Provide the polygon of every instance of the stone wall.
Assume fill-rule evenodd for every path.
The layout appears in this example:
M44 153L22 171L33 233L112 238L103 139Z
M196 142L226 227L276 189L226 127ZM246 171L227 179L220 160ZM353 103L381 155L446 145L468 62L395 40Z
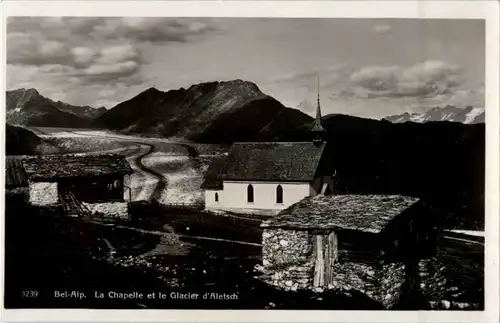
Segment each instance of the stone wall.
M342 262L334 265L334 271L335 277L332 285L327 287L330 289L343 290L355 290L365 294L369 297L373 299L375 298L378 281L377 280L377 272L375 266L363 263L353 262Z
M308 231L298 231L278 229L274 230L263 230L263 264L257 268L264 274L261 278L270 284L288 290L294 290L308 288L311 284L313 275L314 265L312 257L312 243Z
M312 243L308 231L299 231L279 229L273 230L264 230L262 235L263 253L263 266L274 266L278 265L299 263L310 260L312 249Z
M114 217L128 219L129 214L128 213L128 204L125 202L120 202L98 203L91 203L81 202L85 207L90 210L91 214L95 216Z
M422 294L430 301L440 300L445 297L447 280L445 276L444 272L446 268L439 260L435 258L425 259L420 261L418 266L419 270L420 290Z
M36 206L40 206L51 205L59 203L58 186L57 182L29 182L29 203Z
M15 196L20 197L25 201L29 201L29 188L27 187L18 187L14 188L6 188L5 193L7 195Z
M364 262L358 261L340 261L334 264L334 276L332 284L319 288L314 288L313 283L315 259L313 253L313 241L314 235L306 231L299 231L273 228L263 230L263 263L255 268L263 274L259 278L269 284L285 290L309 289L319 293L328 290L335 290L339 292L357 291L378 302L386 308L391 308L399 301L406 278L405 267L404 263L394 263L384 264L371 261Z
M378 283L376 287L376 292L374 296L374 299L381 303L385 308L390 308L397 304L400 299L401 294L403 285L406 281L405 264L401 262L391 263L385 264L381 266L380 270L377 271L377 276Z

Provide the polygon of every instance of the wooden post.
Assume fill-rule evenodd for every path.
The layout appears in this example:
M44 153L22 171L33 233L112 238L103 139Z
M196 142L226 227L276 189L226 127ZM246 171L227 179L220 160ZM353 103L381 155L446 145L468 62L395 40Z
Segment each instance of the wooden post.
M324 284L327 286L333 283L334 279L334 274L333 267L338 257L338 253L337 236L333 230L328 236L326 247L327 253L326 251L325 272L325 279Z
M324 238L325 251L324 252L325 256L324 265L325 269L324 270L324 286L329 286L327 285L331 284L330 278L331 266L333 265L332 256L332 247L330 243L330 236L325 235Z
M316 236L316 259L314 276L313 285L315 287L323 287L324 285L324 265L325 267L324 260L323 235L319 234L317 235Z
M332 231L329 236L329 245L331 246L332 250L332 266L334 265L338 258L338 241L337 236L334 231Z

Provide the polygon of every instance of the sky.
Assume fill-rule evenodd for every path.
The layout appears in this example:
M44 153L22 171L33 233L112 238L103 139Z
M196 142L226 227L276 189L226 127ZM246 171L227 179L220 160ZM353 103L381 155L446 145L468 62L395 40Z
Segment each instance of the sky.
M166 91L202 82L239 79L253 82L265 93L271 95L288 107L299 109L312 115L315 109L318 77L320 81L322 114L339 113L371 118L378 118L406 112L423 112L427 109L450 104L462 108L467 106L484 107L485 51L485 28L483 20L431 19L262 18L166 18L34 17L9 17L7 21L7 89L36 88L43 96L75 105L104 106L109 109L151 87Z

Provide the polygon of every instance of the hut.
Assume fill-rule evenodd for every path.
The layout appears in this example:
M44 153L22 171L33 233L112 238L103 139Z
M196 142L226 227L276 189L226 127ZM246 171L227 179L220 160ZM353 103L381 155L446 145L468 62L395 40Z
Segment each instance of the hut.
M23 167L22 158L15 156L7 156L5 162L6 160L5 171L5 184L6 194L14 195L20 197L27 201L28 196L28 181Z
M128 217L128 205L129 193L124 182L125 176L134 173L128 162L122 155L81 155L47 155L28 158L23 161L23 165L28 181L29 203L34 206L62 206L66 214L72 216L80 216L89 214L118 217Z
M406 288L411 288L413 283L418 285L418 272L421 260L432 258L436 252L436 228L433 223L433 213L418 198L396 195L319 195L312 197L308 197L280 212L276 217L263 222L263 263L259 267L262 273L260 278L272 285L285 290L311 289L318 292L327 290L356 291L388 308L397 304Z

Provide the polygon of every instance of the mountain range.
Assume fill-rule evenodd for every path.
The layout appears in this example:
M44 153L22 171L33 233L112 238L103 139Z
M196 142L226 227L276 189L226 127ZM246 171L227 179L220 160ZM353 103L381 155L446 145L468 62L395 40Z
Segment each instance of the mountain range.
M406 112L402 114L389 116L384 119L395 123L408 122L406 121L416 122L443 121L458 122L467 124L484 123L485 121L485 108L475 108L471 106L467 106L466 108L460 108L450 105L443 107L436 107L422 113L410 113Z
M134 133L172 137L179 137L202 142L219 142L236 141L257 140L270 137L312 121L311 117L296 109L287 108L274 98L263 93L255 83L239 80L222 82L211 82L196 84L186 89L182 88L165 92L154 88L150 88L130 99L120 103L108 110L103 107L77 106L58 101L54 101L41 95L36 89L19 89L6 92L6 115L8 123L16 125L47 127L90 128L102 128L115 130L127 133ZM383 118L391 123L442 121L458 122L466 124L485 123L485 109L470 107L463 108L449 105L430 109L422 113L404 113Z
M128 133L137 133L158 135L166 137L180 137L201 142L210 142L225 143L237 141L257 140L272 137L288 129L292 129L306 122L312 121L311 117L298 110L285 107L278 101L272 97L263 93L254 83L240 80L222 82L213 82L197 84L185 89L172 90L165 92L151 88L128 100L117 105L95 120L103 127Z
M422 116L418 121L397 119L392 117L381 120L368 119L338 114L325 115L322 119L333 162L347 192L363 194L372 193L409 195L436 201L452 215L447 224L453 227L484 229L484 195L485 125L473 108L460 109L449 106L435 109L428 116L440 120L450 121L451 113L455 112L458 122L430 121ZM151 88L93 118L83 113L74 113L83 109L55 102L43 97L35 90L9 91L7 99L7 121L25 122L29 125L71 127L76 125L98 127L131 133L152 134L168 137L181 137L205 143L231 143L235 141L300 141L309 140L313 118L297 110L286 107L273 98L261 92L255 84L239 80L224 82L214 82L197 84L185 89L172 90L165 92ZM7 153L29 153L39 142L39 138L25 129L7 125ZM476 114L472 123L472 114Z
M59 101L55 102L52 100L43 96L35 89L25 89L23 88L6 92L6 119L8 123L13 124L29 126L48 127L65 127L78 128L95 127L96 123L92 120L108 110L103 107L97 109L87 106L75 106Z

